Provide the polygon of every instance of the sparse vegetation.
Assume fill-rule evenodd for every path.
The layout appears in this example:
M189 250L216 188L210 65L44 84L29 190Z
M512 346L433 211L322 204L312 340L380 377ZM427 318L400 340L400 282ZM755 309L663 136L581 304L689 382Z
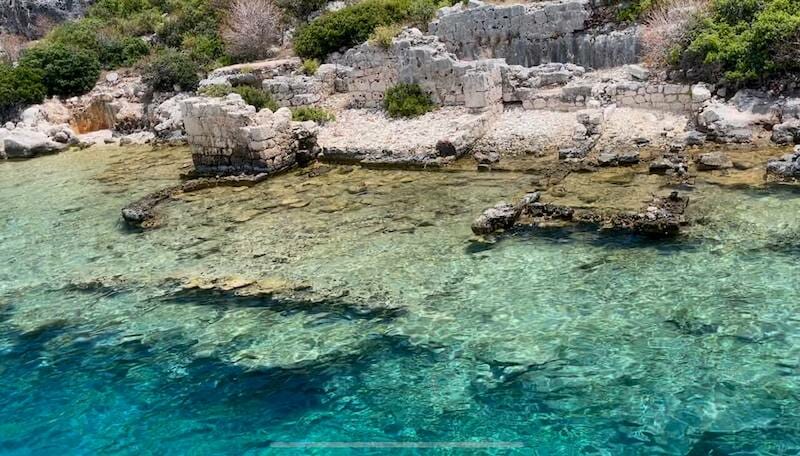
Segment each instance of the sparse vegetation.
M300 107L292 110L292 116L294 121L313 121L322 124L335 120L335 116L322 108L314 107Z
M434 105L429 95L417 84L399 84L387 90L385 97L384 106L388 113L392 117L417 117L433 110Z
M240 95L246 103L253 106L258 110L266 108L275 111L279 109L279 105L274 100L270 94L261 89L248 86L231 87L222 85L210 85L202 88L198 91L203 95L213 97L223 97L232 93L236 93Z
M398 24L393 24L391 25L379 26L374 31L369 39L370 43L388 50L393 42L394 38L398 36L402 30L402 26Z
M308 76L312 76L316 74L319 69L320 65L319 60L315 59L304 59L302 65L302 70L304 74Z
M653 68L664 69L674 63L676 52L680 51L681 46L685 46L692 30L696 27L698 21L708 10L709 0L663 0L653 7L644 15L644 26L642 36L642 42L644 50L643 59L646 64Z
M224 21L222 29L222 35L227 53L235 60L242 61L261 59L274 55L282 43L283 32L282 13L273 0L232 0L229 7L229 11Z

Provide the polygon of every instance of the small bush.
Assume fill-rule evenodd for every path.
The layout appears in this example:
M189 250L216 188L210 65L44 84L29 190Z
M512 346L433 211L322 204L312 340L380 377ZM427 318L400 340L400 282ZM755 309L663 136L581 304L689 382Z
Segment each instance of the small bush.
M399 84L387 90L385 97L384 106L388 113L392 117L414 117L422 115L433 110L434 105L429 95L417 84Z
M646 13L642 35L643 59L650 67L664 69L674 63L676 52L687 43L690 31L695 27L697 22L707 11L709 0L664 0Z
M328 0L278 0L277 4L284 12L284 13L293 18L300 20L304 20L311 14L322 9L326 4Z
M379 26L373 32L369 40L372 44L380 47L384 49L389 49L393 42L394 38L398 36L402 30L402 26L395 24L393 25Z
M43 82L43 74L41 70L25 67L20 67L14 68L8 65L0 64L0 121L4 121L9 119L15 115L23 107L28 105L41 103L44 99L47 93L47 89Z
M302 65L302 70L304 74L308 76L312 76L316 74L319 69L320 65L319 60L315 59L304 59Z
M176 86L181 90L186 90L190 91L196 88L200 79L198 75L200 69L196 62L184 53L175 50L167 49L155 55L143 62L141 70L143 77L143 81L156 90L163 91L172 91Z
M0 32L0 63L3 63L3 59L7 61L6 63L12 63L17 61L28 41L26 38L21 35Z
M238 94L243 98L246 103L255 107L257 111L259 111L266 108L272 111L278 110L279 108L278 104L274 101L271 95L263 90L249 86L241 86L233 88L233 92Z
M282 17L281 12L273 0L232 0L222 28L222 37L229 55L239 61L262 59L275 54L275 50L281 46L283 34Z
M229 86L223 85L215 84L213 85L208 85L201 88L198 91L199 94L210 97L223 97L233 92L233 88Z
M322 124L335 120L335 116L332 114L321 108L313 107L300 107L292 110L292 117L294 121L313 121Z
M101 68L97 56L89 51L78 49L71 49L59 44L54 45L44 44L26 50L19 62L19 66L42 71L44 85L47 89L47 94L51 96L71 97L84 94L92 89L100 76Z

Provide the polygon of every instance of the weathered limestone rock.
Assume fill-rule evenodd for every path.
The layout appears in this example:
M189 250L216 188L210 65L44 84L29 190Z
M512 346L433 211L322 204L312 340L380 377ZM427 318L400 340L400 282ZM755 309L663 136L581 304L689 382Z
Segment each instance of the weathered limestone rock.
M650 71L640 65L636 64L626 65L625 64L624 69L630 76L636 80L643 81L647 81L650 76Z
M40 24L48 21L56 23L80 17L89 6L94 3L94 0L72 0L68 1L58 0L4 0L0 6L0 29L7 29L14 33L30 36L34 36Z
M301 143L298 137L297 124L291 121L292 113L286 108L282 108L274 113L266 109L257 113L254 107L247 105L237 94L232 94L222 99L216 99L200 97L184 100L181 105L188 141L192 149L192 155L196 174L220 176L244 174L275 174L295 166ZM314 134L303 134L303 146L308 147L315 147L315 141L308 141Z
M718 151L701 154L697 159L697 166L698 170L705 171L727 169L733 168L733 163L729 157L723 153Z
M767 174L780 180L784 180L788 181L800 179L800 145L795 147L793 153L787 154L779 159L769 161L767 167Z
M298 71L302 65L301 59L294 57L283 59L272 59L228 66L219 68L212 71L207 78L200 82L200 87L208 85L223 85L232 86L245 85L260 86L263 80L284 76L289 76Z
M504 230L513 227L519 217L521 212L521 208L505 202L501 202L491 208L485 210L473 223L471 227L474 234L479 235L487 235L500 230Z
M479 235L486 235L490 234L513 227L522 214L527 211L534 205L538 203L541 195L537 192L526 194L519 202L513 205L505 202L501 202L494 206L485 210L472 224L471 228L474 234Z
M66 148L66 145L52 141L46 134L37 131L22 129L15 129L6 135L3 140L4 144L4 153L9 159L22 158L30 158L39 155L57 152Z
M708 100L712 97L711 91L706 84L696 84L692 86L691 90L692 102L697 103L702 103Z
M181 103L191 97L187 94L178 94L164 101L155 107L151 116L150 122L153 126L153 130L157 137L164 140L177 140L185 138L183 115L181 107Z

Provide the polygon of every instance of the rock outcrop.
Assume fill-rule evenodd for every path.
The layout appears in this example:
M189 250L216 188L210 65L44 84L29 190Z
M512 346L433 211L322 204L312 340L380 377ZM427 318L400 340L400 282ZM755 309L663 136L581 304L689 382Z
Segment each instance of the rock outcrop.
M587 28L593 11L593 3L588 0L556 0L514 5L488 5L477 1L465 6L460 4L440 11L438 20L430 24L430 32L439 37L449 50L462 59L471 60L490 58L503 58L510 64L516 64L530 67L551 62L571 63L596 68L604 68L638 62L641 48L638 28L604 32Z
M40 28L48 22L59 22L80 17L90 5L94 3L94 0L1 0L0 5L0 30L5 29L13 33L34 37L43 32Z
M769 176L778 180L789 181L794 181L800 178L800 145L795 147L793 152L785 155L779 159L769 161L767 167L767 173Z
M181 102L182 115L197 175L206 176L221 176L245 174L255 175L262 174L272 175L296 166L299 153L315 154L315 124L293 122L290 109L282 108L274 113L266 108L257 113L255 108L246 104L239 95L232 94L224 98L213 98L199 97L187 99Z

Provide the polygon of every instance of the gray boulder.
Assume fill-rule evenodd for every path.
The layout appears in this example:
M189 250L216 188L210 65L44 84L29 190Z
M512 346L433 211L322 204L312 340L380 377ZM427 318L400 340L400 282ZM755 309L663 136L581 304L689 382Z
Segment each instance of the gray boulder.
M487 235L497 231L510 228L515 224L521 213L521 208L506 202L501 202L494 206L485 210L473 223L471 227L474 234L479 235Z
M715 151L716 152L711 152L700 155L697 159L697 166L698 170L705 171L727 169L733 168L733 163L728 156L721 152Z
M58 152L66 148L67 144L62 144L51 140L48 136L42 133L30 130L18 129L9 133L3 140L4 148L4 152L7 158L31 158L39 155Z
M800 146L795 146L793 153L787 154L780 158L781 159L770 160L767 165L767 174L782 180L794 180L800 178Z

